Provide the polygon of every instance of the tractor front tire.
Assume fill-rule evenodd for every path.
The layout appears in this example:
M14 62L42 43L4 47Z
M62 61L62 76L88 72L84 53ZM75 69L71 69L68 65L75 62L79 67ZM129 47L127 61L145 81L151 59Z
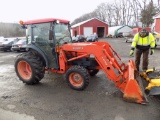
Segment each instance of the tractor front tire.
M84 90L89 84L89 81L90 77L88 71L88 70L81 66L76 65L74 66L73 66L67 70L65 77L67 83L72 89L82 91L80 90Z
M15 70L17 75L22 82L27 84L30 85L36 84L40 82L39 81L43 78L45 73L44 66L39 56L34 55L33 52L29 51L27 53L23 53L18 55L15 60Z

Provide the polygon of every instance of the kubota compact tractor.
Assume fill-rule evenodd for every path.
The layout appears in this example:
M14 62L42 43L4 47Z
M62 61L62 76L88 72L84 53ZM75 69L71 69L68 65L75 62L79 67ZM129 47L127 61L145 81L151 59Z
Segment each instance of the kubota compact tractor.
M27 48L28 52L20 54L16 57L15 62L15 70L20 80L27 84L36 84L44 77L45 71L55 72L56 73L65 74L65 78L67 83L72 89L79 90L83 90L89 85L90 76L93 76L97 74L99 70L103 70L106 76L115 83L115 86L123 93L123 97L125 100L142 104L147 102L145 95L142 88L140 86L141 82L139 82L137 78L138 76L134 62L131 60L128 61L128 64L123 63L120 57L112 47L106 42L92 42L72 43L70 31L70 26L69 21L66 20L50 18L51 19L44 19L25 21L26 22L20 21L22 28L26 29Z

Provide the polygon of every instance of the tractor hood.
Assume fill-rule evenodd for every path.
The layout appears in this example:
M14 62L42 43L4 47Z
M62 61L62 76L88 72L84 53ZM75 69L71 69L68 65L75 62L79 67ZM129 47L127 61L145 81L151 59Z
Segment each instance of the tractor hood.
M96 47L100 47L98 43L99 42L93 42L95 43L87 42L89 43L85 42L81 42L83 43L69 43L62 46L60 47L64 50L71 51L79 51L83 50L84 52L84 49L87 49L87 51L93 51L94 46L96 49Z

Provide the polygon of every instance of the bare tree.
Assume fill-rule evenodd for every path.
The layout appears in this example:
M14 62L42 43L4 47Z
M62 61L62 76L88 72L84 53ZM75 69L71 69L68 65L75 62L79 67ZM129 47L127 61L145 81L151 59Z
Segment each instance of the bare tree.
M93 18L97 18L98 16L96 11L92 11L94 12L87 13L74 20L71 24L72 25L76 24L83 21Z
M132 21L131 25L133 26L137 26L138 27L139 26L138 21L139 23L139 17L141 5L138 0L133 0L135 1L130 0L132 1L129 1L131 7L132 13Z
M114 11L112 6L113 5L109 3L107 4L106 5L107 9L106 14L107 12L106 21L110 27L111 26L113 25L113 11Z
M98 18L103 21L106 22L107 12L107 7L105 3L101 3L97 8L95 11L96 11L97 17Z
M126 16L126 25L131 25L131 23L133 16L133 10L131 2L134 0L127 0L127 4L126 2L127 6L127 8L125 9L127 9L125 14Z
M132 12L131 3L130 5L131 0L123 0L119 3L121 7L121 14L122 18L119 20L121 20L120 23L122 25L129 25L132 17Z
M14 23L0 23L0 36L9 37L20 37L25 36L25 30L21 28L22 27L18 24Z
M121 12L121 6L118 4L120 3L115 0L113 4L114 15L113 16L114 24L115 26L119 25L119 21L121 21L121 15L120 10Z
M142 17L141 15L141 11L143 11L147 9L146 6L147 5L149 1L147 0L114 0L107 3L102 3L99 5L97 7L93 12L85 14L74 20L74 23L73 21L72 25L85 20L95 17L107 23L108 23L109 26L126 25L139 27L143 26L140 23L142 22L140 21ZM159 2L159 0L157 2L158 5L156 7L154 4L154 8L156 8L159 12L160 10L159 6L158 8Z

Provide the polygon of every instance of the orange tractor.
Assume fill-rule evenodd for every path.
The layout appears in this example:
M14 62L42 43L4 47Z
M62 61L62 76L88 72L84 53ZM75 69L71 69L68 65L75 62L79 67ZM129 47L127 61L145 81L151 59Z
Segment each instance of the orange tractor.
M65 79L67 83L72 89L79 90L84 90L89 84L90 76L93 76L97 74L99 70L103 70L108 79L113 81L116 87L120 89L123 94L123 98L127 101L139 103L144 104L148 102L148 101L143 91L143 86L141 89L141 82L135 77L139 77L134 62L131 60L128 61L128 64L123 63L120 57L112 47L106 42L90 42L72 43L72 40L70 32L70 26L69 21L61 19L50 18L48 19L42 19L26 21L20 21L22 28L26 29L27 48L26 48L28 52L22 53L17 56L15 60L15 70L20 80L27 84L31 85L39 83L43 78L46 70L47 71L53 72L61 74L65 74Z

